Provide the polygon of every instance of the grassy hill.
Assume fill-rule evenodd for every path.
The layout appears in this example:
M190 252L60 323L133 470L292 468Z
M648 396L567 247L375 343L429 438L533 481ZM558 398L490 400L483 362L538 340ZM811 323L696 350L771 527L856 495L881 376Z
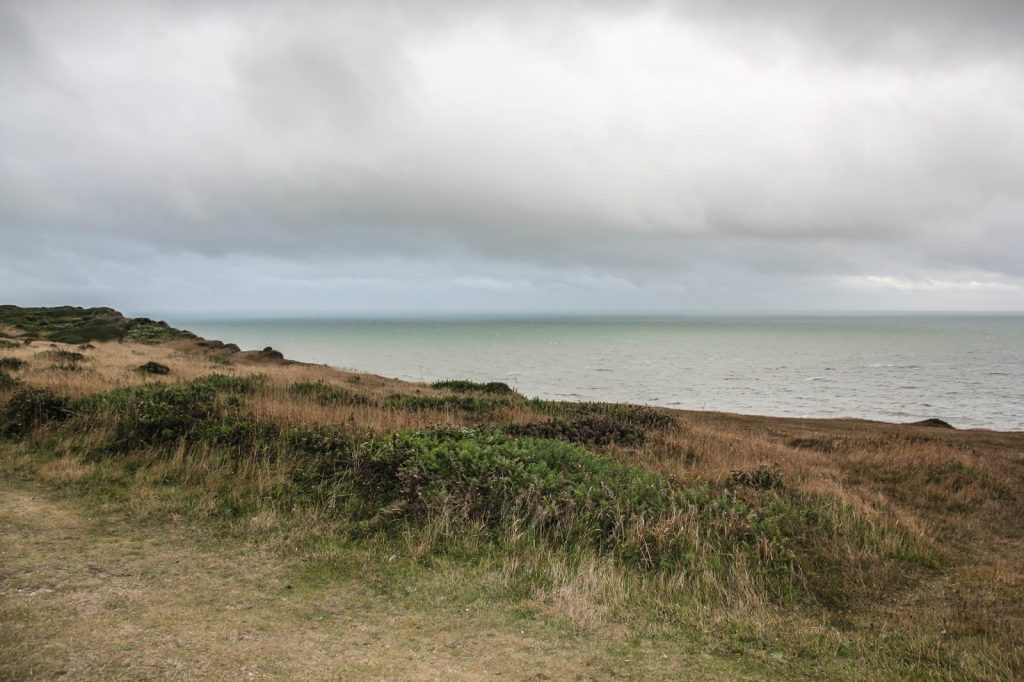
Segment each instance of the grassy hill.
M187 332L173 328L162 321L154 321L147 318L128 318L112 308L50 307L21 307L13 305L0 305L0 336L27 339L39 339L78 344L94 341L122 340L127 339L144 343L159 343L191 335Z
M219 345L177 331L157 346L135 343L132 322L109 309L4 309L3 324L15 334L79 342L118 339L87 350L12 343L0 352L0 471L8 486L27 486L57 503L78 503L157 542L176 536L182 525L219 540L218 551L234 556L248 546L289 571L289 589L302 593L314 635L332 644L397 612L435 629L438 639L462 630L467 614L485 614L468 649L512 678L525 678L532 669L551 678L1009 679L1024 674L1024 523L1024 435L845 420L800 420L677 411L627 405L529 400L499 383L451 381L426 386L241 353L224 356ZM0 644L32 653L34 642L84 637L27 603L0 608ZM241 615L195 606L174 611L178 631L225 661ZM396 658L429 662L420 668L359 668L365 676L437 675L438 652L421 633L393 623L389 635ZM317 606L317 596L342 587L368 596L375 609L358 615ZM276 602L258 607L266 622L293 623L295 615ZM114 626L133 622L133 609L118 602L100 615ZM250 601L263 589L260 576L232 566L230 579L246 581ZM49 598L64 617L83 597L57 591ZM450 676L477 677L482 671L458 656ZM158 598L144 583L131 594L143 611ZM306 658L275 674L309 678ZM281 646L286 635L270 629L259 635L266 646ZM217 678L239 670L196 668L192 673ZM94 647L120 651L124 639L95 640ZM166 375L137 371L148 360L167 367ZM32 666L66 666L26 653ZM6 663L8 676L27 676L27 667ZM162 651L167 640L146 635L146 645ZM529 641L498 636L519 631L533 635ZM561 641L559 651L537 646L542 641Z

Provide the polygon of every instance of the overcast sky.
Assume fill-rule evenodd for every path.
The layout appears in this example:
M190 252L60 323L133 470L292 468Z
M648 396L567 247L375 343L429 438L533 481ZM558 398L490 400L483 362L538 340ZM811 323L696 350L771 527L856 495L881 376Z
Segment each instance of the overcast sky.
M391 1L327 2L0 0L0 303L109 305L132 311L192 311L388 313L941 309L1024 310L1024 3L1019 0L781 0L777 2Z

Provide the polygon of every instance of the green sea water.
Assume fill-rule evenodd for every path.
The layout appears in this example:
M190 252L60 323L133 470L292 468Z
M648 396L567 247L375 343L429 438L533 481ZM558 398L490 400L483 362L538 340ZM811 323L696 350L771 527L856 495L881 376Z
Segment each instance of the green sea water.
M539 317L424 319L271 318L244 319L209 316L171 316L167 321L207 337L238 343L244 348L275 347L289 358L359 370L407 380L430 381L447 378L506 381L526 395L557 399L614 401L777 416L852 417L902 422L938 416L959 427L1024 430L1024 315L888 314L811 316Z

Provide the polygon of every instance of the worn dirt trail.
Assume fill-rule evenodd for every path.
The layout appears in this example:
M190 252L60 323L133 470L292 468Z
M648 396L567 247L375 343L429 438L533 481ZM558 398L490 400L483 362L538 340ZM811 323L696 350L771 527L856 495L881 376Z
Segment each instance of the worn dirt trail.
M196 532L166 526L136 526L116 517L90 518L77 501L0 480L0 679L399 679L440 680L492 678L509 679L718 678L720 660L669 660L660 652L645 663L614 657L597 641L511 621L493 613L422 612L397 604L350 581L314 588L292 585L295 567L270 554L240 543L200 537Z

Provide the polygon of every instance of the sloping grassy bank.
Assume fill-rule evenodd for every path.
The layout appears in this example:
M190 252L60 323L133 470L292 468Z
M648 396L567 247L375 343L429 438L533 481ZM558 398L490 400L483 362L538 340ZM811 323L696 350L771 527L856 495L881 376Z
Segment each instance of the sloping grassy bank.
M1020 551L1021 438L868 425L685 414L636 406L530 401L493 383L450 382L428 388L308 366L230 365L191 351L117 344L90 350L71 368L21 348L0 378L0 454L5 477L44 483L147 524L185 522L299 558L310 582L355 576L403 603L427 610L445 604L486 603L520 617L544 620L629 650L701 651L730 660L752 673L777 677L1004 679L1022 673L1021 617L1007 601L1022 596L1020 568L1006 568ZM168 376L148 376L133 370L146 357L168 365Z

